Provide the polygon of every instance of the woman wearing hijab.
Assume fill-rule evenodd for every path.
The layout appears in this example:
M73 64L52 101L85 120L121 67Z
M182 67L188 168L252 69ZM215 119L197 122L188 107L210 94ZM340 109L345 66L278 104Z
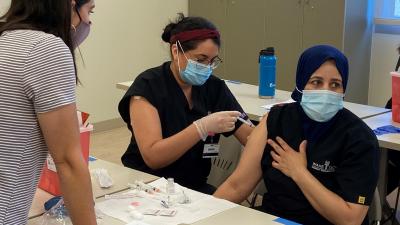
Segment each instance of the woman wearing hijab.
M216 191L215 196L235 202L241 202L249 195L262 177L268 191L264 196L262 206L262 211L303 224L317 225L332 224L367 224L366 215L377 183L379 154L376 137L363 121L342 106L348 78L348 63L346 57L338 50L330 46L321 45L307 49L300 57L297 69L296 80L296 88L292 94L295 103L276 106L263 119L250 136L237 169L220 188Z

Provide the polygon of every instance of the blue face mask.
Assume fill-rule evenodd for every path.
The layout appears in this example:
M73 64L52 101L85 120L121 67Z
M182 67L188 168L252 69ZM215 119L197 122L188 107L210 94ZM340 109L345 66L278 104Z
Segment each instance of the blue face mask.
M178 66L180 75L183 81L188 84L198 86L203 85L208 79L211 75L212 74L212 70L211 65L205 65L197 62L193 60L187 58L183 50L179 41L178 40L177 45L179 45L184 55L187 60L187 64L185 69L181 70L179 63L179 55L178 56ZM179 50L178 53L179 54Z
M343 100L344 94L339 93L327 90L303 90L302 98L300 104L308 117L313 120L319 122L325 122L329 120L335 116L337 112L343 108Z

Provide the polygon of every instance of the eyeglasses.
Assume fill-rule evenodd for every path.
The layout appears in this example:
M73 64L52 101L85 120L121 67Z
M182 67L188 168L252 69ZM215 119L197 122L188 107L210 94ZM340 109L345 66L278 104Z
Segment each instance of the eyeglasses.
M210 61L206 59L195 59L197 58L191 59L194 61L200 64L195 66L199 68L197 69L201 69L205 66L209 66L213 69L215 69L223 62L221 58L218 56L216 56ZM182 47L181 43L178 40L177 42L177 46L178 44L181 50L182 50L183 54L188 61L188 57L187 57L185 52ZM190 56L190 53L189 54Z
M192 59L195 61L200 64L204 65L209 66L211 66L212 69L216 69L223 61L220 57L217 56L211 60L211 63L209 60L205 59ZM202 65L198 65L200 66Z

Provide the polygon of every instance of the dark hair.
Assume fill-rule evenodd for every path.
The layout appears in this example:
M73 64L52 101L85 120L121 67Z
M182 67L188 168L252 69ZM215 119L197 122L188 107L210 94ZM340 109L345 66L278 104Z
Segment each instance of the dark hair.
M42 31L46 33L52 34L62 39L69 48L72 55L75 68L76 68L71 35L71 17L72 11L71 0L12 0L10 7L7 13L0 17L4 22L0 22L0 35L4 32L9 30L26 29ZM78 78L75 72L76 77L78 83ZM85 1L76 1L80 3Z
M200 17L185 17L183 13L178 13L178 16L174 23L173 21L165 27L162 36L161 36L163 41L172 44L170 40L173 35L186 31L194 30L199 29L203 29L218 30L213 23L204 18ZM199 44L205 40L190 40L185 42L181 42L182 47L184 51L192 50L196 48ZM213 42L219 47L221 46L221 42L220 38L212 38ZM182 49L178 48L180 51Z
M80 20L82 20L81 16L79 12L79 9L84 5L89 2L91 1L89 0L75 0L76 4L75 6L75 10Z
M91 1L89 0L75 0L76 4L76 9L78 9L78 10L84 5L89 2Z

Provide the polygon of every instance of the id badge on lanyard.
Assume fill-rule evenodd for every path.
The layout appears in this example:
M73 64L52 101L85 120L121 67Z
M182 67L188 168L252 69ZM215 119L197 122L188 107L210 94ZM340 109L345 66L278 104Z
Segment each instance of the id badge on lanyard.
M218 157L219 154L220 146L218 143L213 143L213 138L215 135L214 133L210 133L209 135L211 138L211 143L209 144L204 144L203 153L203 158L214 158Z

